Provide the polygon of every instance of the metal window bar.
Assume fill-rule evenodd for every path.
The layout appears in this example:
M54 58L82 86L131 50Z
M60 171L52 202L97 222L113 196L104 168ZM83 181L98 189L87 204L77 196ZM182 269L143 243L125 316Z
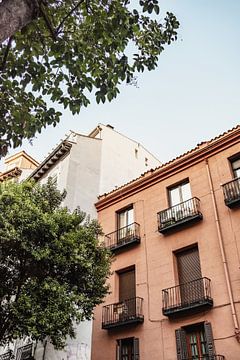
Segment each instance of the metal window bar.
M116 303L104 306L103 308L102 319L102 323L103 325L112 324L123 322L130 320L133 320L137 318L143 318L143 314L142 307L143 299L139 297L135 297L135 298L128 299L121 302Z
M223 185L224 198L225 202L233 201L236 200L240 199L240 178L237 178L228 182Z
M187 283L182 284L162 290L162 296L163 310L167 310L173 308L179 308L191 305L203 300L207 300L211 299L211 294L210 279L206 277L202 277L204 278L197 279Z
M195 216L198 215L202 215L200 211L200 200L196 197L195 197L176 205L169 208L163 210L158 213L158 215L159 229L163 229L163 228L184 220Z
M16 360L28 360L32 359L32 352L33 344L31 343L29 344L28 344L17 349L16 358Z
M105 239L104 244L106 248L113 248L119 245L122 245L132 241L134 238L140 239L140 225L135 222L127 226L121 228L117 230L106 235L105 234Z

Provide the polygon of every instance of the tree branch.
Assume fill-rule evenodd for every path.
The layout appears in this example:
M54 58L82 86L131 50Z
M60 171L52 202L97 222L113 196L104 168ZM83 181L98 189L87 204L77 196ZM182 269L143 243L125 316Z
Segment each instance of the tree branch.
M11 36L8 41L8 42L4 55L2 63L0 67L0 71L3 71L5 68L6 63L7 59L11 46L12 40L13 40L13 36Z
M85 0L80 0L73 8L62 20L56 30L56 34L58 34L62 26L68 17L72 15L72 14L84 1Z
M42 4L40 1L39 6L40 13L44 20L47 26L47 27L49 30L53 39L53 40L57 40L56 32L53 27L50 20L49 19L42 6Z

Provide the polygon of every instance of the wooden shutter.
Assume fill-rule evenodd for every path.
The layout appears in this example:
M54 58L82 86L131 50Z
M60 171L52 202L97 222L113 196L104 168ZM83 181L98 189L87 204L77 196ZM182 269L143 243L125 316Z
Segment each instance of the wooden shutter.
M134 338L133 341L133 360L140 360L139 344L139 340L138 338Z
M121 360L121 340L117 340L116 351L116 360Z
M190 282L190 281L198 279L202 277L201 270L199 255L198 249L199 248L195 247L177 253L177 264L178 268L179 282L180 284Z
M177 360L181 360L189 358L188 357L187 347L186 334L184 329L180 328L180 329L175 330L176 342L177 356Z
M207 349L209 357L213 356L215 354L215 350L213 336L211 323L207 322L205 322L204 325L205 336L206 338Z
M120 273L119 274L119 300L120 302L128 299L134 298L136 297L135 280L135 269L134 269Z

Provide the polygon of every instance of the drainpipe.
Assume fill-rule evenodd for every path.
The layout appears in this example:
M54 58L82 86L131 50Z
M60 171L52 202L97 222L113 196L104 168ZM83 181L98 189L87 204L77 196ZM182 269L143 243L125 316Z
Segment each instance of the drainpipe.
M240 342L240 334L239 325L233 298L233 294L231 285L230 278L227 261L226 258L224 244L220 224L216 202L216 200L213 188L213 184L210 170L208 162L208 158L204 161L206 162L206 166L208 178L213 207L214 211L215 222L217 231L217 235L220 249L224 272L227 288L229 298L230 302L232 317L234 325L235 331L235 335L238 342Z

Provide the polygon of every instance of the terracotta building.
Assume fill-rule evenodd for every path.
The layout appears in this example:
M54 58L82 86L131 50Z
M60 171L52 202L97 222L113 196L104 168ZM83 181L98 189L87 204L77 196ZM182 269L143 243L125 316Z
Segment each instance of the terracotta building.
M147 172L135 180L99 198L96 205L99 219L105 233L104 244L113 252L112 274L109 280L111 293L106 297L104 305L96 307L92 343L92 360L186 360L190 359L215 360L240 360L240 335L239 331L240 311L240 125L210 141L202 143L194 149L155 169Z

